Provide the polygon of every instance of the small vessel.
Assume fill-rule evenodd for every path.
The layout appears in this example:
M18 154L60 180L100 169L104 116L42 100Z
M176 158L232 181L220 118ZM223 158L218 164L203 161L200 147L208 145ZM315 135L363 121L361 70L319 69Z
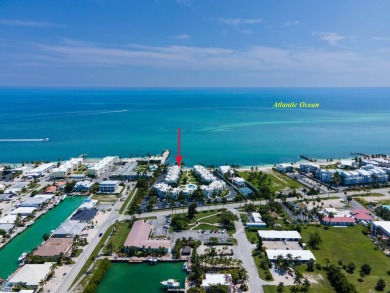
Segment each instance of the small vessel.
M188 266L187 262L184 262L182 269L186 271L188 267Z
M27 255L27 253L25 252L23 253L22 253L20 257L18 259L19 262L23 261L26 257Z
M173 279L169 279L165 281L163 281L160 283L168 288L175 288L180 287L180 282L177 281Z
M148 261L150 264L156 264L157 263L157 259L153 258L149 258Z

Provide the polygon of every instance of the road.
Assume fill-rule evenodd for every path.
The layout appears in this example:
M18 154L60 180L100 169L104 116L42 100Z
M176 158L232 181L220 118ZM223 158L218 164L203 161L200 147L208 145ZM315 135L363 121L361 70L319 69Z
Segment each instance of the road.
M264 285L258 274L258 271L255 264L254 259L252 256L252 249L253 251L252 245L248 240L245 233L245 228L240 220L234 222L235 226L236 232L234 236L236 238L238 246L238 252L241 257L243 263L243 267L247 270L248 274L249 292L260 292L260 293L264 292L262 285ZM240 217L238 210L230 210L235 214Z

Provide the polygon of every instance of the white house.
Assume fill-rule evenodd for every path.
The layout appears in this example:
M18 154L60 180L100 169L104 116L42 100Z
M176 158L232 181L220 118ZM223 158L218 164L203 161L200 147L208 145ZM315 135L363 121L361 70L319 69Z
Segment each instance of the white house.
M83 180L85 181L80 181L75 184L74 189L75 192L85 192L89 191L92 187L94 183L93 182L88 180Z
M20 214L22 216L27 216L32 215L37 208L33 207L20 207L16 209L12 211L11 210L11 215L16 215Z
M310 260L311 259L316 260L315 256L313 254L310 250L282 250L277 249L273 250L266 250L266 252L267 256L270 261L274 261L277 260L277 259L280 254L283 258L287 258L289 254L296 262L306 262Z
M294 170L294 169L293 165L284 163L282 164L277 164L275 167L276 170L283 173L293 172Z
M221 285L229 286L229 291L233 283L232 282L232 278L231 274L206 274L204 280L202 280L202 287L206 288L206 290L209 286L218 285L218 284Z
M35 168L23 171L23 177L38 177L43 176L45 172L47 172L55 167L57 165L54 163L44 163Z
M42 264L26 264L17 270L10 278L7 282L6 288L7 287L15 286L21 283L23 286L28 287L37 288L42 280L46 280L50 272L51 268L53 264L52 262L46 262Z
M266 227L266 225L263 221L261 216L260 213L252 213L250 217L250 221L246 223L246 227L249 228L261 228Z
M231 167L228 165L224 166L220 166L218 171L223 175L224 175L230 172L231 171Z
M234 185L238 186L242 187L240 186L245 186L246 184L244 179L240 177L235 177L231 179L233 180L232 181Z

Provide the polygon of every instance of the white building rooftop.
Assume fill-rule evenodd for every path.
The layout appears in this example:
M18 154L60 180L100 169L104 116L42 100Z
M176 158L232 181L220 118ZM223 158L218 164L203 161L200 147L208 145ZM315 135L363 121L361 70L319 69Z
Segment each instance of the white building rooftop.
M279 255L282 255L285 259L289 253L290 254L291 254L293 259L296 259L300 261L307 261L311 259L317 260L313 254L310 250L266 250L267 257L271 260L276 260Z
M229 274L206 274L204 280L202 280L202 286L204 287L208 287L214 285L219 285L217 284L225 285L229 286L230 284L231 275Z
M259 230L258 233L259 236L266 239L301 239L301 238L300 234L296 231L282 230L281 231L277 230Z
M15 284L20 283L26 284L28 286L38 286L41 280L46 278L50 271L50 269L53 263L49 262L45 262L47 263L39 264L26 264L21 268L10 278L8 282Z

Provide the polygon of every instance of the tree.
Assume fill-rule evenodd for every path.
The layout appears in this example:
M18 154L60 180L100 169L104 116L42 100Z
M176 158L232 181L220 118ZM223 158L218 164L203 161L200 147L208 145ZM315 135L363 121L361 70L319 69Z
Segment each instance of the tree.
M188 208L188 217L189 219L193 219L195 215L196 214L198 213L196 209L197 208L197 204L195 203L191 203Z
M227 211L226 210L222 212L219 215L220 222L222 223L224 227L228 228L233 226L234 221L238 220L237 216L232 213L233 212Z
M187 228L188 222L188 218L184 215L180 214L178 215L174 215L171 222L172 226L179 230L183 230Z
M44 233L42 237L44 241L48 240L50 238L50 234L46 233L45 234Z
M383 291L386 286L386 282L382 279L379 279L376 285L375 289L378 291Z
M333 182L335 183L338 188L339 185L342 181L342 179L339 173L340 172L335 172L332 177Z
M229 287L225 285L217 284L219 285L213 285L209 286L207 292L210 293L229 293Z
M283 282L279 282L277 289L277 292L279 293L283 293L285 289L285 286Z
M347 265L347 269L348 273L351 273L352 274L356 268L356 265L352 262L351 262Z
M313 272L315 267L315 260L311 258L307 264L307 271L309 272Z
M363 264L361 267L361 272L362 272L366 275L370 275L371 269L370 265L368 264Z
M319 233L316 230L315 232L310 234L309 237L309 242L308 242L311 247L313 248L317 248L318 246L322 241L322 240Z
M308 291L311 285L307 278L304 278L303 282L302 283L302 287L304 291Z

